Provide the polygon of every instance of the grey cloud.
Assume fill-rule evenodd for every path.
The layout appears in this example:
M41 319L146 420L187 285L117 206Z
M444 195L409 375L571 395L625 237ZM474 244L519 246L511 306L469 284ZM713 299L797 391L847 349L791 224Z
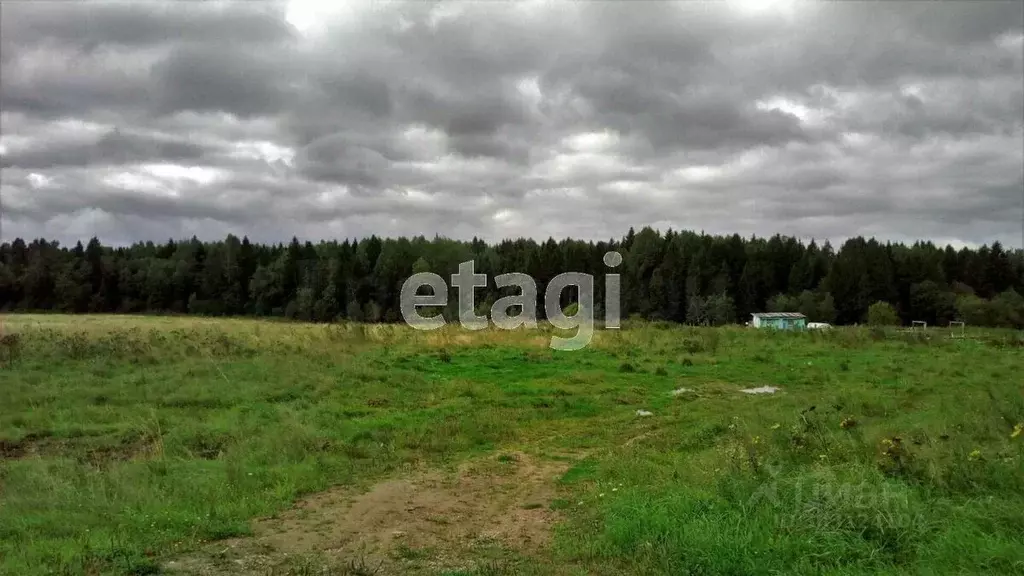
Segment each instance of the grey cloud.
M373 187L381 185L384 174L389 168L389 161L378 151L360 145L345 141L343 135L323 138L302 149L296 166L300 172L315 180L339 182L356 187Z
M318 87L325 101L347 106L376 118L387 118L393 113L394 105L391 86L383 79L375 77L371 72L357 70L348 72L325 74L317 78L314 86Z
M272 55L258 54L244 48L182 46L155 67L153 80L158 94L155 104L156 111L161 114L170 114L182 111L225 111L244 117L272 114L284 107L290 97L288 83L293 77L288 72L285 50Z
M5 155L0 160L0 165L4 168L46 169L61 166L82 166L114 164L125 164L149 161L163 161L187 163L202 158L207 151L204 147L182 139L153 137L148 135L127 133L114 130L94 141L78 142L58 142Z
M988 0L984 2L951 2L940 8L917 2L895 3L876 13L845 6L836 7L836 17L843 19L850 18L854 26L896 22L899 28L908 29L921 36L933 41L947 44L964 45L987 41L1007 31L1020 30L1024 23L1024 5L1014 0Z
M785 13L743 14L727 3L530 3L353 3L315 19L325 27L305 34L286 23L287 2L171 3L4 3L0 43L4 230L57 236L89 230L121 239L147 239L150 233L219 236L229 231L266 239L370 234L435 234L606 238L643 224L765 235L777 232L836 239L859 233L895 238L917 235L1020 246L1024 149L1024 56L1012 36L1024 30L1024 6L1018 2L950 3L813 3ZM156 162L192 169L195 177L144 171ZM139 182L110 180L113 171L139 175Z
M233 194L226 190L212 191L192 185L179 186L176 196L154 194L150 191L126 186L121 186L105 181L100 174L89 174L77 168L53 174L54 182L42 187L34 187L22 173L5 176L5 210L9 210L11 216L39 220L50 217L74 215L84 210L97 210L111 215L134 216L156 219L195 218L208 218L223 222L245 222L273 207L268 202L269 196L256 189ZM8 182L13 175L15 182Z
M160 132L186 134L201 134L230 141L275 140L279 139L279 123L274 117L250 117L244 118L222 111L203 111L185 110L178 113L147 119L140 123L140 128L145 128Z
M572 25L578 8L569 3L554 3L542 10L521 9L513 3L466 3L458 8L458 17L433 20L430 11L415 10L401 14L409 26L396 28L390 15L381 14L377 25L382 37L382 45L392 49L381 53L390 54L392 60L405 60L414 69L433 69L454 84L464 88L491 84L532 72L550 65L583 31Z
M231 226L243 226L255 222L286 219L313 224L328 222L344 218L385 216L405 218L416 218L423 215L424 204L408 203L399 192L372 196L343 191L333 186L306 186L297 191L292 182L248 176L235 177L220 183L214 188L193 184L179 186L176 196L164 195L91 177L79 168L63 171L53 182L41 187L33 186L26 171L11 174L5 184L5 194L8 199L5 216L17 221L42 221L73 218L85 212L105 214L116 218L149 219L163 222L181 220L205 220ZM432 217L466 221L480 217L464 204L446 204L430 202ZM73 196L66 193L72 186L76 192Z
M468 133L456 135L450 138L450 146L453 151L466 157L486 157L500 159L519 165L524 165L529 161L530 151L528 144L516 141L511 137L505 137L499 134Z
M10 2L3 5L4 24L0 29L11 45L27 45L54 42L87 50L103 45L112 44L135 47L179 41L260 44L291 38L295 33L282 19L284 4L267 1L253 2L142 2L134 3L99 0L70 0L59 2Z
M799 22L804 29L783 39L777 38L741 47L729 61L730 67L745 78L774 87L780 91L821 83L844 87L891 84L906 78L936 77L981 78L999 74L1020 75L1019 56L997 49L991 41L1001 33L1020 31L1024 26L1024 6L1020 2L951 2L941 7L915 2L895 2L864 4L841 2L817 5Z
M98 109L127 111L148 108L155 99L162 113L181 109L183 99L201 110L226 106L233 103L218 96L218 89L235 90L241 113L249 113L272 97L263 84L267 78L281 77L267 66L248 64L247 53L273 51L296 37L294 31L283 19L283 4L267 2L149 2L133 3L84 0L60 2L5 2L0 23L0 77L0 97L6 110L20 110L53 117L87 114ZM149 73L154 66L159 74L154 79ZM228 85L241 79L251 83Z
M51 118L86 115L98 110L117 111L122 114L130 114L143 107L150 96L148 68L160 56L156 52L143 50L131 52L124 49L104 48L85 54L64 48L45 48L27 50L0 64L0 101L5 111L20 111L39 116Z
M517 104L500 95L485 95L475 98L456 99L445 101L435 97L425 95L418 98L416 103L423 114L434 125L445 130L448 134L456 136L493 133L505 124L514 123L521 120L523 116L517 109Z
M738 201L748 198L759 216L785 222L836 217L844 220L850 236L861 232L856 222L882 223L896 230L913 223L931 222L936 233L948 225L1005 238L1020 233L1024 207L1021 202L1024 183L1021 166L1024 144L1019 144L1015 154L995 160L988 154L938 146L921 151L922 158L904 160L908 166L888 165L885 152L849 153L845 158L820 149L809 149L806 155L782 155L770 159L757 168L715 184L713 189Z
M692 108L682 107L665 115L664 119L652 118L648 131L655 146L676 145L698 147L713 147L724 144L741 146L782 144L791 140L805 138L797 118L789 114L775 110L759 111L750 106L735 106L723 101L714 102L707 101L694 104Z

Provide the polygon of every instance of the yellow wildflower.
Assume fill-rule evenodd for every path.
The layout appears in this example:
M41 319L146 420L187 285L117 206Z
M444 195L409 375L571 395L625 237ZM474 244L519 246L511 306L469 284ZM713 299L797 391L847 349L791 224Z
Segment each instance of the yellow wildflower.
M1014 427L1011 433L1010 438L1016 438L1021 435L1024 430L1024 423L1017 423Z
M973 461L978 459L982 456L980 450L976 449L975 449L968 455L968 459Z

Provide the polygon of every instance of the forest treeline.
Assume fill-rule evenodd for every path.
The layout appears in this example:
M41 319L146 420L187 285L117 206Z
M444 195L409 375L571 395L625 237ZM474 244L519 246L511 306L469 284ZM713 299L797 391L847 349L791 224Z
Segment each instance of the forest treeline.
M489 287L475 291L479 310L486 310L511 289L496 290L492 277L505 272L523 272L534 278L538 286L537 318L543 318L545 283L561 272L582 272L594 275L596 318L601 318L606 273L621 273L621 315L711 325L746 321L756 311L799 311L811 320L844 324L864 322L871 303L890 302L904 323L919 319L936 326L958 319L972 325L1024 328L1024 250L1005 250L998 242L975 249L939 247L931 243L895 244L857 237L847 240L836 252L830 244L804 243L790 237L748 238L645 229L605 241L515 239L495 243L423 237L310 242L265 245L230 235L223 241L203 242L196 239L109 247L94 238L85 245L63 246L54 241L17 239L0 245L0 310L278 316L309 320L401 321L399 295L403 281L415 272L432 271L449 280L462 261L474 260L476 273L488 274ZM612 249L623 254L623 263L612 270L601 258ZM453 286L445 316L457 319L457 294ZM562 302L568 307L575 295L567 289Z

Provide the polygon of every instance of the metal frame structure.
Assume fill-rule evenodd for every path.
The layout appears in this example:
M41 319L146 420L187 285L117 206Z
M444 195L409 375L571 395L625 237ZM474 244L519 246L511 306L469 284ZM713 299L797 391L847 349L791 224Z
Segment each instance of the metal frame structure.
M949 324L951 338L962 338L966 337L965 328L965 322L961 321L951 321ZM959 328L959 334L955 331L958 326Z

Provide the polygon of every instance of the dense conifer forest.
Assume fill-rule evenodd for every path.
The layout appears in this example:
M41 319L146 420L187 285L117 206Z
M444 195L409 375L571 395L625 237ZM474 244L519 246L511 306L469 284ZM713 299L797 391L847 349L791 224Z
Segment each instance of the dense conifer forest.
M277 316L316 321L401 321L398 298L403 281L414 272L433 271L448 279L462 261L474 260L476 272L489 275L490 287L476 290L476 303L483 310L503 294L493 285L493 276L507 272L524 272L534 277L542 300L546 283L559 272L583 272L595 275L595 312L600 319L605 273L621 273L622 316L712 325L746 321L754 311L800 311L814 321L848 324L865 322L869 306L879 301L890 303L903 323L921 319L934 326L961 319L970 325L1024 328L1024 251L1004 249L999 243L959 250L922 241L909 246L856 237L835 249L828 243L803 243L791 237L748 238L645 229L605 241L515 239L489 244L481 240L463 241L425 237L311 242L264 245L231 236L216 242L192 240L142 243L119 247L104 246L96 239L66 247L52 241L18 239L0 245L0 311L35 311ZM611 270L601 259L611 249L624 256L622 264ZM445 314L454 317L458 304L454 288ZM574 294L566 290L562 300L569 306ZM543 301L536 311L543 318Z

